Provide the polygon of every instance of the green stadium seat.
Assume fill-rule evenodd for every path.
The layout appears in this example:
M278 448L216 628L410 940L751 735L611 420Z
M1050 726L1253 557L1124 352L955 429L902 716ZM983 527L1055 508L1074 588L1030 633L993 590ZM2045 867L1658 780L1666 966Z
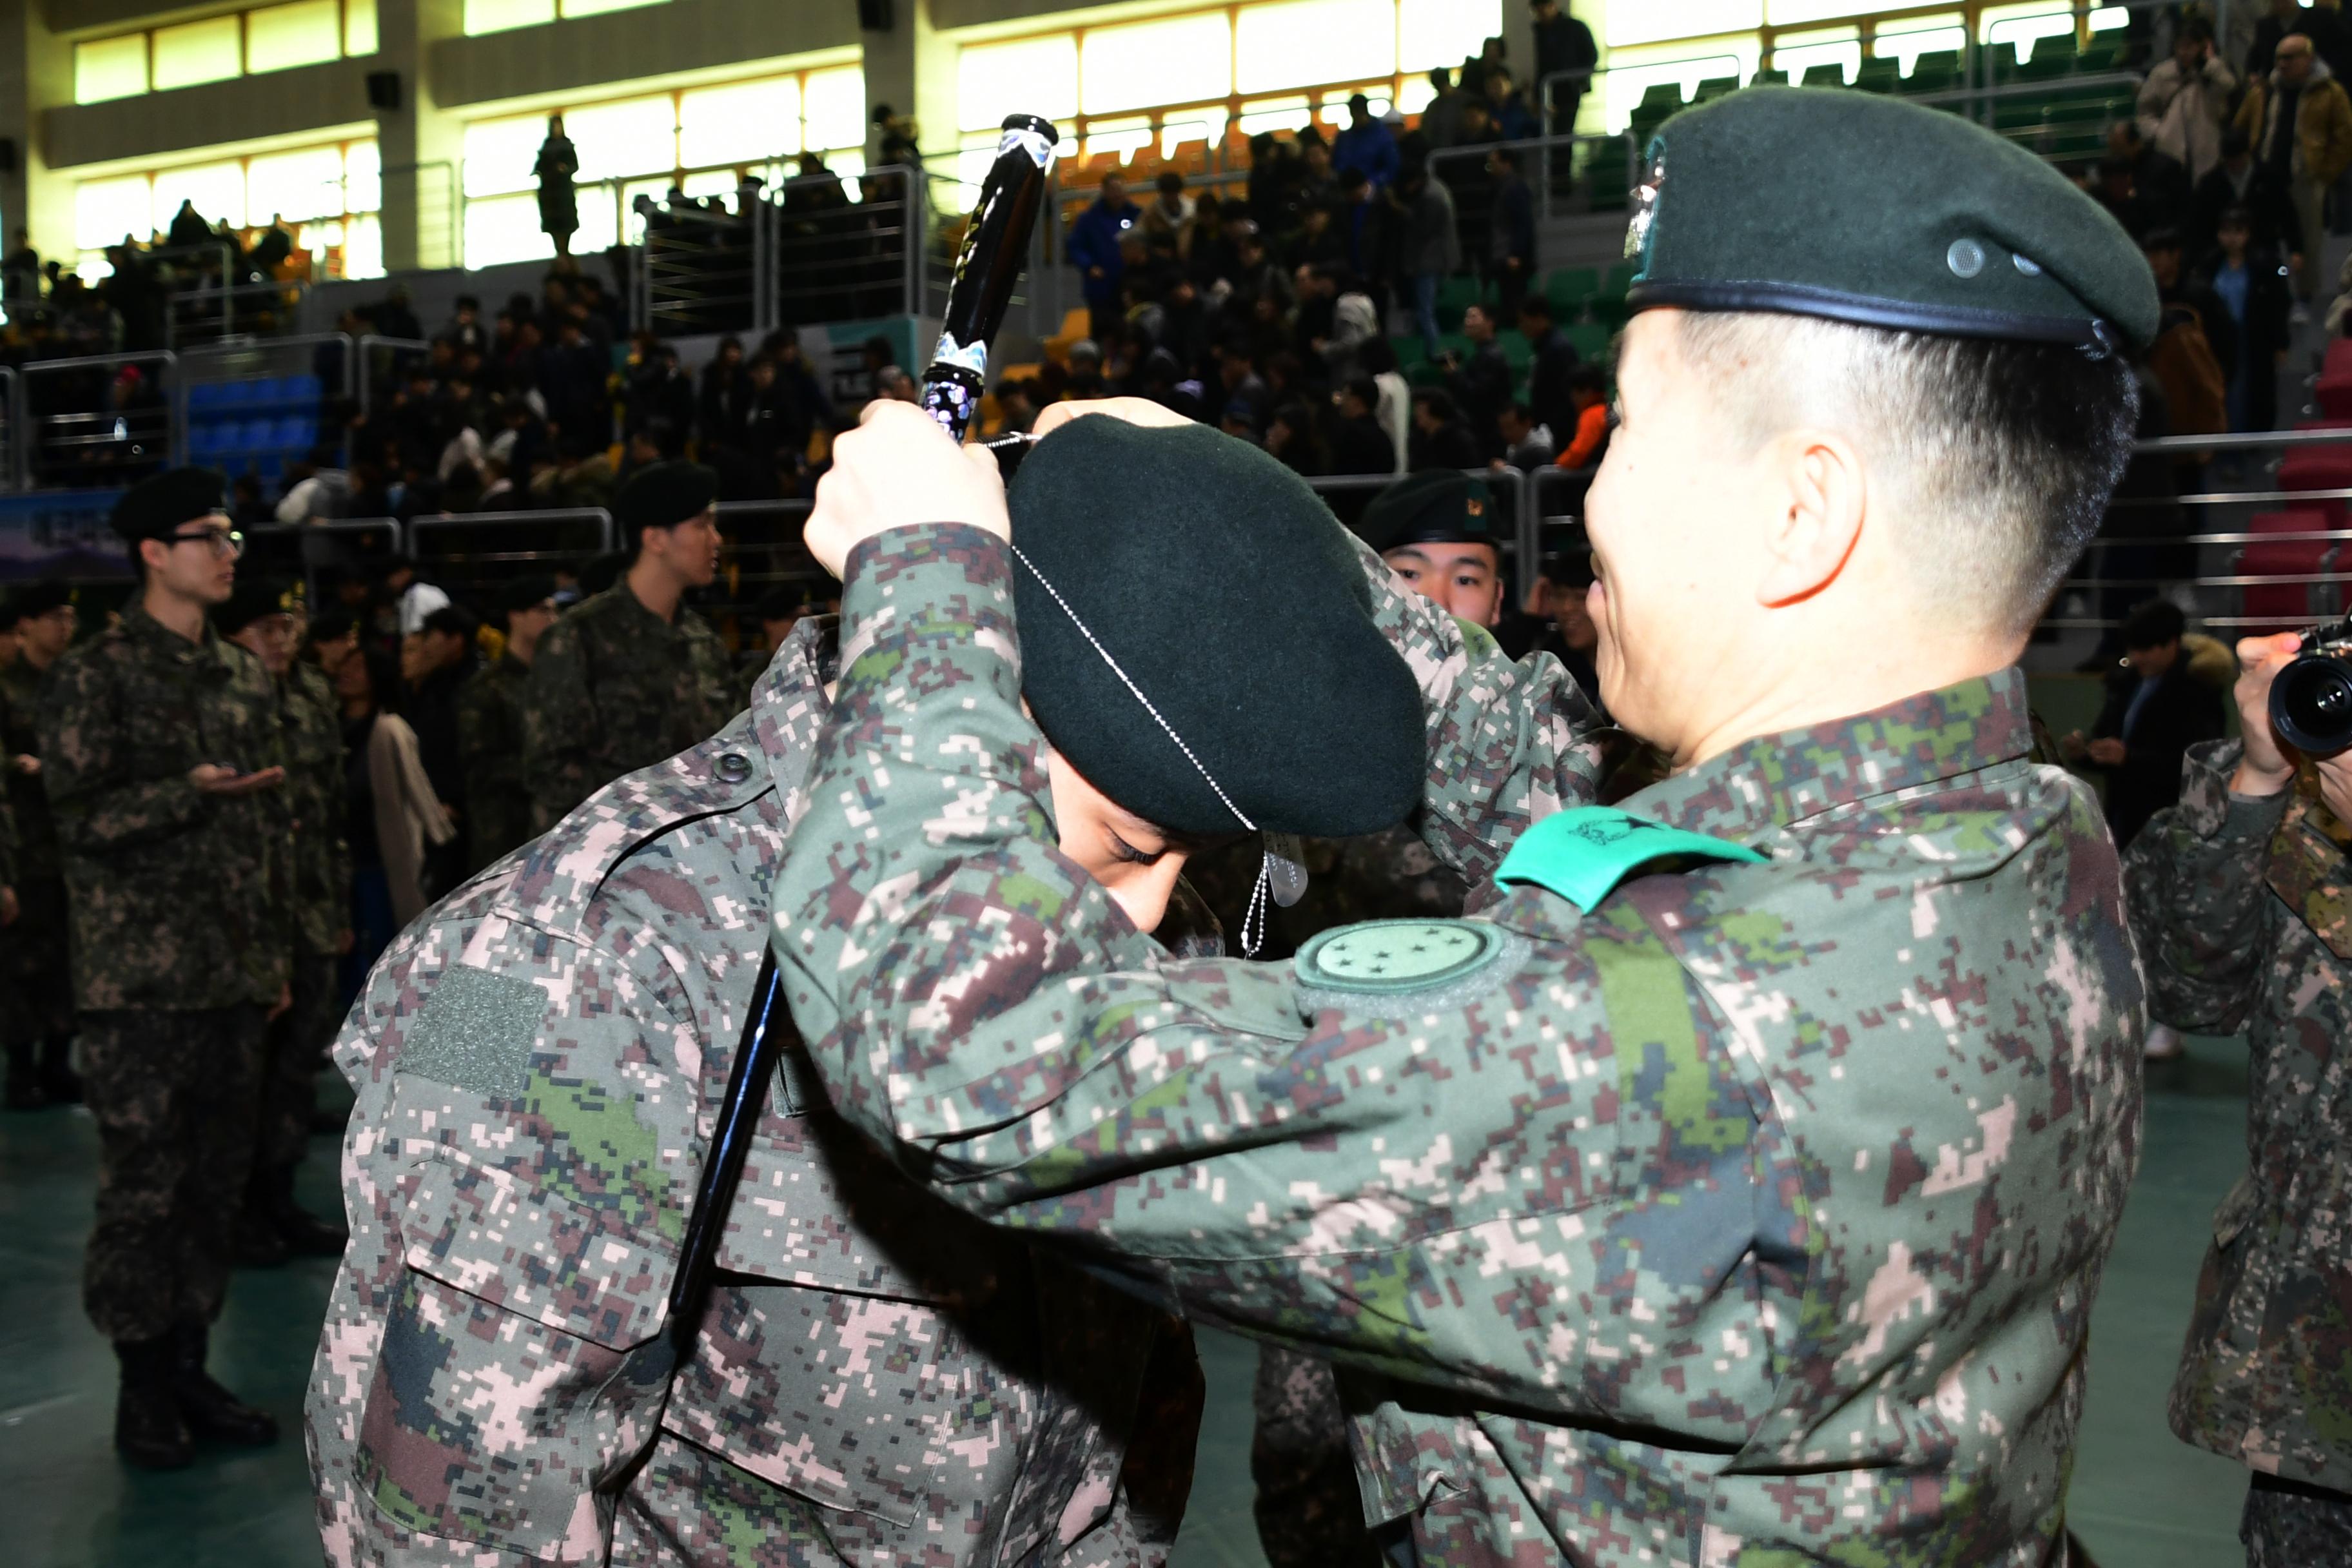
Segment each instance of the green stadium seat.
M2044 121L2044 108L2038 100L2024 99L1996 100L1993 109L1992 128L2005 132L2040 126Z
M1593 314L1604 322L1622 323L1626 314L1625 300L1636 268L1633 262L1621 262L1611 267L1592 302Z
M1449 374L1444 366L1433 362L1424 361L1409 367L1404 373L1409 385L1414 388L1431 387L1443 388L1446 384Z
M1962 74L1957 53L1952 51L1922 54L1917 58L1911 75L1904 79L1897 90L1909 97L1949 92L1962 86Z
M1636 117L1650 115L1662 119L1686 106L1678 82L1656 82L1648 87L1634 112Z
M1412 333L1390 336L1389 342L1397 361L1400 371L1409 371L1411 367L1425 362L1427 358L1424 342L1416 331Z
M1605 359L1614 329L1601 323L1578 323L1563 327L1563 333L1582 361L1594 362Z
M1457 330L1462 314L1468 305L1481 301L1482 289L1478 279L1474 277L1450 277L1441 280L1435 302L1436 315L1442 331Z
M1723 76L1703 79L1697 84L1695 95L1690 101L1695 104L1708 102L1739 89L1740 82L1737 76Z
M1599 269L1591 268L1555 268L1545 279L1544 293L1560 320L1570 320L1580 314L1602 288Z
M2050 81L2076 73L2078 56L2071 37L2038 39L2032 55L2017 70L2017 79L2028 81Z
M1585 166L1591 211L1601 212L1620 211L1628 205L1629 157L1626 140L1621 137L1591 143Z
M1749 81L1749 86L1790 86L1788 75L1785 70L1772 69L1755 71Z
M1900 61L1890 58L1874 58L1863 60L1853 85L1860 90L1882 93L1891 93L1899 90L1901 84Z
M2083 74L2113 72L2124 68L2126 37L2120 29L2094 36L2091 41L2081 47L2077 57L2078 69Z
M1834 64L1818 64L1806 68L1799 85L1808 88L1835 87L1842 88L1847 86L1842 67Z
M1516 382L1523 382L1532 363L1533 349L1528 340L1515 328L1497 332L1496 341L1512 373Z

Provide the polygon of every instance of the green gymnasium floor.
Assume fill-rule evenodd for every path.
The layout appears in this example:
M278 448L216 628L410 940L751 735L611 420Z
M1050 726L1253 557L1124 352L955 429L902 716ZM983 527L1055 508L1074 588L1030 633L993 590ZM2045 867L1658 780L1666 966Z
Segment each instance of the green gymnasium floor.
M280 1414L289 1432L277 1449L233 1457L211 1453L191 1470L163 1477L126 1472L110 1457L112 1359L78 1309L78 1255L88 1223L96 1151L92 1123L76 1110L0 1116L0 1560L19 1568L311 1568L320 1562L296 1416L332 1270L323 1261L238 1275L220 1329L215 1363L231 1385ZM2243 1064L2233 1042L2196 1040L2189 1059L2152 1072L2142 1168L2094 1321L2090 1396L2073 1499L2074 1526L2105 1568L2212 1568L2238 1561L2234 1529L2243 1475L2234 1465L2181 1446L2165 1428L2164 1402L2212 1208L2242 1167ZM1262 1563L1250 1511L1248 1394L1255 1351L1239 1340L1203 1336L1211 1394L1191 1512L1173 1561L1178 1568L1253 1568ZM332 1139L318 1138L306 1170L306 1201L320 1208L331 1200Z

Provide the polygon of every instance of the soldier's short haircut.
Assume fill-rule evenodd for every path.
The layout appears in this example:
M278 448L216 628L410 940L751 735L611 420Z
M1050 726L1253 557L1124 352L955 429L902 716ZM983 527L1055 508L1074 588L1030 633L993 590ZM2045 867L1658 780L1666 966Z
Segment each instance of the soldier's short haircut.
M423 618L419 626L422 631L469 639L473 637L476 624L472 616L454 605L447 605L435 610Z
M1873 485L1885 485L1923 603L1959 616L1974 611L1985 628L2008 636L2030 630L2093 535L2131 454L2139 395L2131 363L2119 353L2093 358L2077 347L1912 333L1772 312L1692 312L1681 317L1677 340L1684 361L1705 377L1718 405L1749 450L1799 424L1836 428L1854 440L1871 464Z

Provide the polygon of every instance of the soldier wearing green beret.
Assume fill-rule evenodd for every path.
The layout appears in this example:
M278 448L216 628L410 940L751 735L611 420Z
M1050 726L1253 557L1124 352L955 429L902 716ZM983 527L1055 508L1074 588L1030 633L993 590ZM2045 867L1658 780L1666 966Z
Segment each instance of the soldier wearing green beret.
M526 764L526 717L530 675L541 639L558 619L553 578L530 575L508 585L499 596L498 612L504 621L505 642L499 659L473 673L460 694L458 711L459 743L466 776L469 870L478 872L533 837L530 779Z
M7 1104L19 1109L77 1100L80 1090L68 1060L76 1025L67 936L68 916L59 850L41 767L38 721L42 689L76 633L77 611L71 589L64 582L44 580L26 584L10 595L5 615L14 622L18 655L0 671L0 766L16 832L18 920L0 936L0 975L15 998L9 1017Z
M320 668L295 657L308 616L303 585L255 575L239 579L227 601L211 610L215 632L254 656L273 679L287 771L285 799L292 830L281 847L279 882L291 936L289 1005L269 1021L260 1070L261 1110L239 1244L240 1261L264 1267L294 1256L339 1257L347 1237L341 1226L324 1223L298 1205L294 1191L299 1167L308 1152L315 1104L315 1079L338 1020L340 960L352 948L350 853L345 835L347 809L346 756L340 706Z
M945 1205L880 1161L834 1113L796 1047L772 1089L719 1255L721 1275L689 1352L676 1365L664 1309L721 1094L754 996L770 874L798 817L843 650L830 615L802 616L772 660L751 709L702 745L620 780L415 925L380 964L336 1051L357 1092L346 1193L356 1237L331 1299L308 1417L330 1561L472 1561L490 1552L544 1561L1020 1564L1045 1568L1148 1568L1164 1561L1188 1489L1201 1394L1188 1334L1147 1303ZM1371 589L1342 531L1309 488L1266 455L1197 426L1165 433L1098 419L1059 433L1030 452L1014 503L1036 579L1018 592L1069 612L1024 642L1020 689L1044 739L1020 759L1050 802L1055 852L1082 888L1073 920L1109 919L1173 958L1213 957L1223 941L1180 879L1232 801L1269 829L1339 835L1394 821L1420 788L1420 704L1412 676L1370 621ZM1102 527L1100 475L1132 481L1120 528ZM1210 778L1175 734L1250 759ZM1139 707L1128 680L1161 698Z
M101 1140L96 1220L84 1262L84 1305L94 1325L113 1342L122 1371L113 1439L127 1463L166 1469L191 1463L194 1438L252 1446L275 1441L275 1422L221 1387L205 1370L207 1331L225 1297L254 1143L263 1031L268 1013L288 1006L289 933L269 850L289 830L284 751L273 687L261 663L213 631L205 614L232 595L242 542L225 514L218 473L177 468L130 489L111 514L141 583L119 623L76 645L58 661L41 692L40 764L62 855L87 1101Z
M1471 881L1473 919L1377 923L1325 933L1286 965L1165 961L1101 908L1055 854L1017 676L1042 615L1001 489L929 425L884 409L838 442L808 531L814 552L845 569L839 692L776 884L772 940L813 1065L845 1119L948 1203L1209 1319L1339 1362L1368 1517L1400 1563L2042 1563L2059 1561L2093 1305L2137 1159L2143 998L2114 846L2088 788L2036 763L2019 654L2097 521L2129 451L2137 395L2127 355L2158 324L2154 283L2127 235L2054 169L1964 120L1874 95L1756 88L1677 115L1655 137L1628 248L1637 266L1618 375L1622 416L1588 502L1601 684L1612 715L1671 757L1674 773L1610 810L1589 803L1591 710L1555 660L1507 661L1486 637L1373 577L1377 614L1421 679L1424 712L1423 839ZM1250 766L1229 741L1171 723L1205 777ZM1303 663L1288 681L1331 700L1349 677Z
M724 647L713 628L684 602L687 592L715 581L720 543L716 517L717 475L700 465L676 461L650 465L632 477L614 497L614 514L628 538L632 558L620 580L572 610L544 637L530 669L525 710L526 764L534 802L533 826L542 830L613 779L673 754L714 731L738 709Z

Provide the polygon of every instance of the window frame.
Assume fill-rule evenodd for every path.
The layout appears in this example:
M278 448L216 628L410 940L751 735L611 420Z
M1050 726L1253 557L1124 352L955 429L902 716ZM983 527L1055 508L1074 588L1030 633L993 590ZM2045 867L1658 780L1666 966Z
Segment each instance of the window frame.
M381 50L380 16L375 45L362 54L352 51L352 10L361 0L336 0L336 52L323 58L256 71L251 66L250 39L251 16L257 11L276 9L289 0L268 0L264 3L205 16L181 18L139 29L98 35L72 42L76 56L72 67L77 105L118 102L159 92L175 91L331 63L340 59L366 58ZM237 69L229 75L163 89L155 86L155 39L160 31L218 20L230 16L236 21ZM134 37L142 40L145 62L143 89L106 99L84 100L79 97L79 51L86 47L115 43Z

